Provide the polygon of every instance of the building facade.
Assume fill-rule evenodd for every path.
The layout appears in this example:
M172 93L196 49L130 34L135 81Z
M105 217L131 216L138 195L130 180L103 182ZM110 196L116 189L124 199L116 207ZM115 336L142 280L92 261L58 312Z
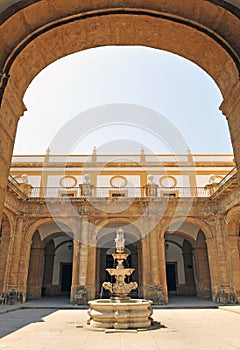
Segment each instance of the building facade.
M100 293L101 282L104 278L104 264L110 263L108 258L112 240L111 234L117 226L125 224L128 248L132 256L131 264L136 266L136 277L140 286L139 294L152 299L156 302L167 302L167 287L171 292L192 293L204 296L212 295L213 300L233 302L239 301L240 286L239 257L239 217L240 145L239 141L240 121L240 48L239 43L240 21L240 6L236 0L188 0L180 2L176 0L98 1L30 0L12 1L4 0L0 6L0 158L0 220L1 224L0 265L0 289L5 294L14 289L20 299L35 297L41 294L66 293L71 289L71 300L82 303ZM208 195L200 196L192 182L189 190L172 189L162 196L162 190L153 185L183 186L174 173L173 178L162 179L162 174L147 181L147 174L135 187L140 187L141 195L130 195L122 188L120 193L113 188L113 197L107 189L106 196L96 196L94 174L90 174L90 183L82 183L80 177L76 182L69 177L61 183L51 196L46 189L47 173L41 178L40 189L30 188L38 185L24 175L22 187L9 176L14 142L19 119L26 109L23 98L30 83L44 68L61 57L87 49L106 45L140 45L168 51L189 59L207 72L215 82L223 98L220 108L227 119L237 171L228 175L216 186L216 179L221 173L209 172L216 177L210 184L206 180ZM117 175L107 174L106 176L119 176L111 183L120 184L130 180L120 171ZM20 177L26 173L12 168L12 174ZM65 185L76 189L70 193L66 193ZM58 278L58 276L69 276L72 268L72 278ZM100 253L99 247L105 247L106 253ZM58 263L51 268L56 255ZM180 196L185 190L188 195ZM68 281L64 287L62 280ZM40 158L38 165L44 161ZM149 175L154 172L150 168ZM79 189L78 182L83 185ZM105 177L104 184L108 183Z
M169 294L190 296L194 295L220 302L230 302L235 303L240 301L240 277L239 194L237 174L232 155L192 155L189 149L185 155L145 155L143 149L139 155L98 155L95 150L91 156L74 155L68 156L50 155L49 151L45 156L14 156L12 162L1 232L0 257L1 261L0 282L0 289L6 300L13 289L23 300L45 296L70 295L70 303L86 304L89 299L109 296L102 288L102 282L111 280L105 269L113 265L112 256L116 229L121 226L125 230L126 248L129 255L127 264L135 269L132 279L138 282L139 288L132 294L136 297L150 298L157 304L167 303Z

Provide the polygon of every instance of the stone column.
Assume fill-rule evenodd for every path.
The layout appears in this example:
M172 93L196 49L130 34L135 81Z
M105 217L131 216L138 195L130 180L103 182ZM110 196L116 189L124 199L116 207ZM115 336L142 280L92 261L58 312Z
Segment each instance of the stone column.
M228 246L229 260L231 271L231 283L233 287L234 293L234 301L239 303L240 301L240 264L239 247L238 245L239 241L239 237L235 235L229 235L225 237L228 242Z
M24 238L22 241L22 247L21 252L22 250L22 255L20 261L20 269L18 285L18 289L21 291L22 295L22 301L24 302L26 301L27 289L28 276L30 259L31 249L32 240L28 240ZM42 257L44 261L44 249L42 253L43 255Z
M183 249L182 247L183 254L182 252L184 266L185 282L185 288L184 293L186 293L186 295L195 295L195 285L193 267L193 252L191 244L187 241L185 240L183 244Z
M159 262L160 272L159 270L160 276L160 283L162 287L163 300L163 304L167 304L168 302L168 292L167 285L166 270L166 266L165 247L165 240L164 238L160 238L159 241Z
M203 246L197 246L194 251L195 260L196 272L196 276L197 280L196 282L197 292L197 296L199 297L206 298L210 298L211 296L211 280L209 268L209 263L206 244L205 243L205 247Z
M208 255L209 267L210 273L211 285L212 299L215 301L218 294L220 283L220 275L218 263L217 246L216 238L211 238L213 239L208 239L206 240Z
M44 268L43 287L43 293L46 295L51 295L52 286L53 270L55 253L54 244L52 239L47 245L45 249L45 257Z
M12 78L8 78L8 83L4 95L1 106L0 113L0 170L1 168L0 177L0 224L2 220L2 213L7 185L9 170L10 169L12 153L16 134L17 126L19 118L23 114L26 109L21 97L20 97Z
M44 259L44 249L40 247L32 247L31 251L31 255L29 269L28 275L27 292L27 297L31 299L36 298L40 298L42 294L43 277Z
M71 295L71 303L76 304L86 304L89 299L89 287L87 284L88 260L88 254L89 228L89 224L86 218L81 218L80 233L80 242L76 242L74 245L74 263L73 270L74 270L73 275ZM75 260L78 259L78 264ZM76 275L78 271L78 276Z
M211 257L213 261L209 261L210 265L211 279L212 277L212 264L216 264L218 269L218 285L212 283L212 292L214 293L213 297L215 301L222 303L231 303L235 302L235 297L234 292L232 287L230 262L229 261L227 251L227 244L224 233L225 229L224 219L220 215L213 220L211 224L212 230L215 234L216 239L216 243L215 250L211 252L213 256Z
M75 302L75 295L77 288L77 287L79 284L79 270L80 252L80 243L78 240L74 240L73 243L73 259L72 276L71 295L70 300L71 304L74 304Z
M7 280L10 261L8 261L8 257L10 254L11 239L10 235L5 235L0 238L0 293L2 292L6 292L7 290L6 284Z
M88 246L88 260L87 279L87 286L89 286L89 299L94 299L96 294L96 257L97 249L95 245L91 246Z
M149 245L149 234L143 234L141 241L141 261L140 265L142 268L140 272L139 270L139 276L141 273L141 280L142 284L140 284L138 289L139 291L140 297L147 298L148 292L148 288L150 285L150 266ZM144 223L143 221L143 232L148 232L148 228L145 221L145 223Z
M160 242L159 238L160 228L157 224L152 230L149 235L149 246L150 268L150 285L148 289L148 298L152 300L156 304L164 304L166 301L165 291L163 286L164 284L164 275L166 275L165 266L165 256L166 255L162 254L162 248L161 251L161 263L160 260ZM161 245L164 245L164 240L161 240Z
M20 275L21 265L21 260L23 256L22 247L22 242L24 238L24 223L25 219L21 217L16 219L16 223L15 230L13 233L12 242L12 250L9 257L10 259L10 266L8 280L8 288L11 289L18 289Z

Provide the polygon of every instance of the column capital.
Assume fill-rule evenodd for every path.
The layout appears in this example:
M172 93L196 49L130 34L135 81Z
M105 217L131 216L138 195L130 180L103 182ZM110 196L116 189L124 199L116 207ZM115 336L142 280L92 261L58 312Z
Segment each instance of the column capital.
M230 90L224 99L222 103L219 108L227 118L227 119L231 116L231 112L236 108L236 106L240 104L240 80L238 80L238 81Z
M27 109L23 101L23 98L19 93L15 83L12 77L8 77L7 82L7 84L5 88L3 98L2 96L1 108L4 108L5 102L9 105L17 118L18 119L22 116Z

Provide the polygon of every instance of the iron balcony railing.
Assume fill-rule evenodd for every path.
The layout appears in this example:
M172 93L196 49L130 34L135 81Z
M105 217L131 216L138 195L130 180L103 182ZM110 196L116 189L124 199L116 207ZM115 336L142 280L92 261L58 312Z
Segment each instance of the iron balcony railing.
M108 187L93 187L90 189L84 191L80 188L76 187L66 187L68 188L60 187L33 187L30 196L32 198L79 198L83 197L106 198L126 198L149 197L160 197L164 198L185 197L208 197L209 193L205 189L204 187L180 187L166 188L160 187L153 191L147 192L145 187L124 187L120 188Z

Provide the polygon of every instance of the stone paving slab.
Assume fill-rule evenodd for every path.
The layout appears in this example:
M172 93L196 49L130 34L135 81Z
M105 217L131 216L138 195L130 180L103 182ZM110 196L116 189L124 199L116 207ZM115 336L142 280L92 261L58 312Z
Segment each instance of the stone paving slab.
M86 310L67 310L39 309L18 310L0 315L0 350L76 350L100 350L104 349L123 350L137 350L146 349L153 350L162 349L166 350L170 349L185 350L191 349L224 350L240 349L240 334L239 330L240 322L240 314L233 312L227 312L221 309L187 309L175 310L168 309L158 310L154 310L153 316L155 321L161 322L161 328L147 331L129 332L107 332L96 330L87 326L88 315Z

